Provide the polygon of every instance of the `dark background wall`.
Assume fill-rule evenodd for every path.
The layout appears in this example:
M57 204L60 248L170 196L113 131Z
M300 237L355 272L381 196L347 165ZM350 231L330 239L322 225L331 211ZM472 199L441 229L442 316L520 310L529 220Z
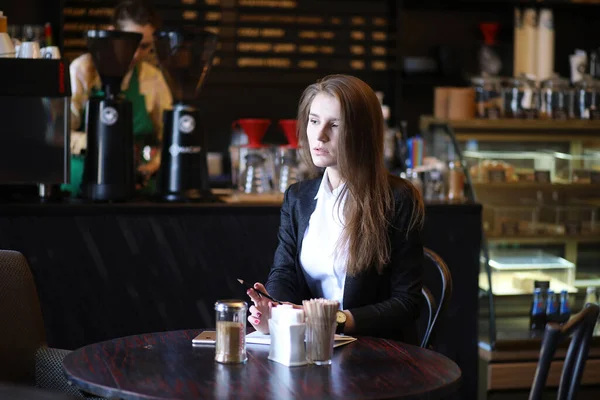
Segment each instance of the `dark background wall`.
M556 38L555 65L561 76L569 76L568 56L577 48L589 50L600 46L600 38L593 25L600 15L600 4L573 3L563 0L538 1L508 0L286 0L278 1L216 0L154 0L167 26L197 25L219 30L221 46L217 56L221 62L214 67L198 100L198 104L203 113L209 151L227 152L233 120L246 117L270 118L274 121L295 116L298 99L303 89L318 78L331 73L347 73L356 75L368 82L374 89L385 92L385 103L392 107L392 123L407 119L410 134L416 133L419 115L432 113L434 86L467 85L469 76L477 74L477 53L484 39L478 26L482 22L498 22L500 26L496 48L503 57L503 75L512 75L513 16L516 5L554 8ZM9 24L41 23L51 21L57 42L62 43L65 56L70 59L85 51L85 42L82 38L84 30L101 27L109 22L108 14L117 0L0 0L0 7L9 17ZM276 54L272 52L245 52L237 46L240 42L289 43L298 45L293 54ZM254 58L283 57L292 60L289 68L237 67L239 57ZM404 61L413 57L425 57L435 62L435 70L429 73L409 73L403 69ZM286 32L281 38L241 38L239 28L282 29ZM261 15L310 19L296 20L292 23L247 21ZM273 123L264 140L271 143L285 143L284 138ZM303 60L317 61L317 68L300 68L299 63ZM303 31L318 32L317 39L307 39L300 36ZM386 62L385 70L373 70L372 61ZM316 53L305 52L299 48L304 45L317 47ZM374 55L373 47L384 48L385 54ZM365 69L358 69L351 62L364 61ZM374 40L374 33L385 33L384 40ZM324 47L334 47L334 52L329 54L322 51ZM361 46L365 54L356 54L356 46ZM311 23L310 18L322 18L320 23ZM322 37L324 32L333 33L333 38ZM355 36L355 32L364 33L364 40ZM337 18L339 23L333 23L331 18Z

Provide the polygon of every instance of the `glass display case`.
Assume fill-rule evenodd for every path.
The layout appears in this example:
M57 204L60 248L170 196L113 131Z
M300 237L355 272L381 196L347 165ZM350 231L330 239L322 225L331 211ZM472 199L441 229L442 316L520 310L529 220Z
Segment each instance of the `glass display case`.
M549 235L596 235L600 234L600 225L598 221L598 208L593 206L575 205L567 205L563 206L547 206L539 208L539 233Z
M559 183L600 183L600 155L596 153L575 155L557 152L554 152L554 167L552 175L552 181Z
M540 218L539 220L540 208L535 206L515 206L489 205L485 204L483 208L483 218L484 230L487 234L495 237L505 235L509 236L528 235L533 235L539 232Z
M474 183L523 182L550 181L554 170L554 156L549 152L535 152L529 151L525 152L509 151L465 151L463 154L472 179Z
M575 278L575 264L564 259L540 250L510 249L491 249L489 253L490 258L489 263L491 271L492 291L493 295L529 295L534 292L534 281L550 281L550 288L556 292L566 290L570 293L577 293L578 289L574 286ZM485 269L481 268L479 283L481 289L488 291L489 285Z

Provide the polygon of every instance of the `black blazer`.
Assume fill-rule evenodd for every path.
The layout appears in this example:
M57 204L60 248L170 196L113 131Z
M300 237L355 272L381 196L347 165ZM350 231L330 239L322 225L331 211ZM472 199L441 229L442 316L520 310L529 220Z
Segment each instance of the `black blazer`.
M413 344L417 344L416 323L420 310L423 264L423 250L418 229L407 232L412 206L412 202L407 192L396 188L394 195L396 206L396 214L389 233L392 247L390 261L380 276L374 267L355 277L346 276L343 302L345 308L351 312L355 320L356 330L353 334L389 338ZM299 304L304 300L316 297L312 295L306 282L305 275L299 260L303 238L316 204L315 196L320 186L321 178L298 182L290 186L285 194L281 212L281 219L279 233L279 243L275 253L274 261L265 287L274 298Z

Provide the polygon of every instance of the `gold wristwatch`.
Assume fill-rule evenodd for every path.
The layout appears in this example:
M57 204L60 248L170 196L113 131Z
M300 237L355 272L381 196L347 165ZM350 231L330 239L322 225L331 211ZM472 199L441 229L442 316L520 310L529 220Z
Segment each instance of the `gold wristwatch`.
M344 328L347 318L346 314L342 311L338 309L336 316L337 328L335 333L340 334L344 333Z

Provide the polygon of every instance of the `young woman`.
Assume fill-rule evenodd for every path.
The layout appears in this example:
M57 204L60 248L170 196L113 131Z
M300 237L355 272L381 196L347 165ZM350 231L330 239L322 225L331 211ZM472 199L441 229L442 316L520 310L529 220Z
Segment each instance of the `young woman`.
M172 106L172 97L161 71L146 61L151 55L154 42L154 33L159 24L158 15L148 3L142 0L121 0L115 9L112 21L112 29L140 33L144 36L135 54L130 70L123 79L122 87L124 96L133 103L133 127L136 146L140 148L147 144L159 144L162 136L162 115L164 110ZM85 123L85 109L88 98L101 90L101 82L90 55L86 53L74 60L70 65L70 72L72 92L71 107L71 128L75 131L83 131ZM71 183L63 188L78 194L83 172L83 157L75 155L71 160ZM149 175L155 172L161 163L157 156L151 162L139 166L140 172ZM71 135L73 147L85 147L85 136L81 133L75 132ZM80 146L76 144L83 142Z
M419 235L424 213L422 198L416 189L407 181L389 174L384 166L383 147L383 118L379 102L371 87L357 78L345 75L331 75L308 87L303 93L298 109L298 131L303 157L314 173L324 168L323 176L293 184L286 192L282 207L278 246L266 285L257 282L254 287L266 292L278 300L298 304L304 299L323 297L338 300L341 306L338 315L338 331L349 334L385 337L416 344L416 324L421 298L423 250ZM252 290L247 291L253 303L248 320L259 331L267 334L270 309L276 305Z

